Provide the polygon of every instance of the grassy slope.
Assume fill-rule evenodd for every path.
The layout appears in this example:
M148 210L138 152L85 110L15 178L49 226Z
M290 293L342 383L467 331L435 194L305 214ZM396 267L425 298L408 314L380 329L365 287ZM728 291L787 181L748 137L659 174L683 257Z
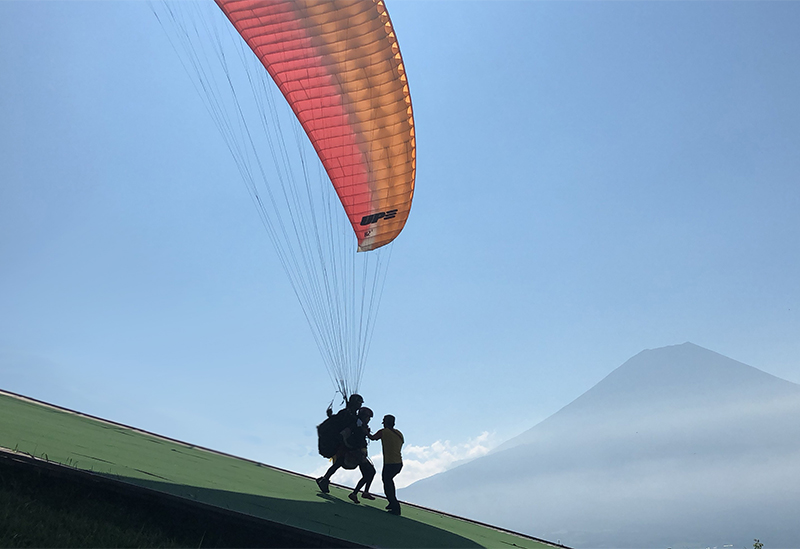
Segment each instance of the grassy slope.
M324 541L274 528L270 524L258 523L191 505L180 505L149 491L133 490L119 490L118 486L84 474L72 474L73 469L43 465L16 454L1 452L0 457L0 547L36 548L85 547L152 547L255 548L318 547L332 545Z
M0 392L0 446L54 462L115 477L127 482L244 513L360 544L381 547L548 547L538 541L411 506L405 506L402 518L384 512L385 500L380 499L357 506L346 499L347 491L333 486L330 495L321 495L312 479L245 460L217 453L23 399Z

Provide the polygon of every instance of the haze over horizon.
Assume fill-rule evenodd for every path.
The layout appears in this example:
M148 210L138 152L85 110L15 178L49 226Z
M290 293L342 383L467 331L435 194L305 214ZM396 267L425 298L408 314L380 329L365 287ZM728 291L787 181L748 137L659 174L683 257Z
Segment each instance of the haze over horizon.
M578 548L651 548L698 549L729 544L745 548L755 536L771 548L800 546L800 526L795 519L800 511L800 386L690 343L643 351L631 358L587 392L523 434L501 445L488 455L416 483L400 491L400 497L433 508L553 540Z

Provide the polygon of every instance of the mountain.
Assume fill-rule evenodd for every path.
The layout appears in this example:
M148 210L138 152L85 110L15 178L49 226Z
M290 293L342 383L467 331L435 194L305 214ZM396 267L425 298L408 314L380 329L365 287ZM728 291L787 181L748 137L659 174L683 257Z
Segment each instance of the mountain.
M690 343L640 352L566 407L484 457L416 483L401 491L402 499L523 532L530 532L578 548L683 548L723 546L749 547L757 537L769 548L800 548L800 421L800 386Z

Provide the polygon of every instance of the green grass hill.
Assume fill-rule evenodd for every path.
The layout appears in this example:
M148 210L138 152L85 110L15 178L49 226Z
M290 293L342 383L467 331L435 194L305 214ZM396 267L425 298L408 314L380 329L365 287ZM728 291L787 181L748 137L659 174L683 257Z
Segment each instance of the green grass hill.
M347 489L333 485L329 495L321 494L311 477L177 441L9 393L0 391L0 446L4 463L17 465L0 469L0 542L5 546L67 545L80 546L122 545L137 546L336 546L401 547L511 547L540 548L558 545L409 504L404 506L401 518L385 512L385 499L355 505L347 499ZM119 522L115 515L125 516L139 536L122 543L101 533ZM59 538L58 524L74 525L87 520L88 538ZM168 528L176 523L195 525L199 537L183 537ZM167 528L167 538L146 537L160 528ZM214 534L215 523L227 524L227 534ZM23 521L21 509L30 509L33 523ZM61 514L49 521L42 519L57 507ZM115 511L118 500L129 506L123 511ZM67 514L84 508L81 519ZM128 508L152 510L148 516ZM50 528L55 538L40 537Z

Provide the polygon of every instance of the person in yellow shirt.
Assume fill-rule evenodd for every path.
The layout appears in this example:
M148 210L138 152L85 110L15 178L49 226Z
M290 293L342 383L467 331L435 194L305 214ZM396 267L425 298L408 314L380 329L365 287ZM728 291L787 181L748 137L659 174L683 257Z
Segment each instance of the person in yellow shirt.
M383 419L383 428L374 433L369 435L370 440L381 440L383 453L383 462L382 477L385 493L389 504L387 507L390 513L397 515L401 514L399 501L397 500L394 479L400 472L403 466L402 459L401 450L404 440L402 433L394 427L396 419L393 415L386 415Z

